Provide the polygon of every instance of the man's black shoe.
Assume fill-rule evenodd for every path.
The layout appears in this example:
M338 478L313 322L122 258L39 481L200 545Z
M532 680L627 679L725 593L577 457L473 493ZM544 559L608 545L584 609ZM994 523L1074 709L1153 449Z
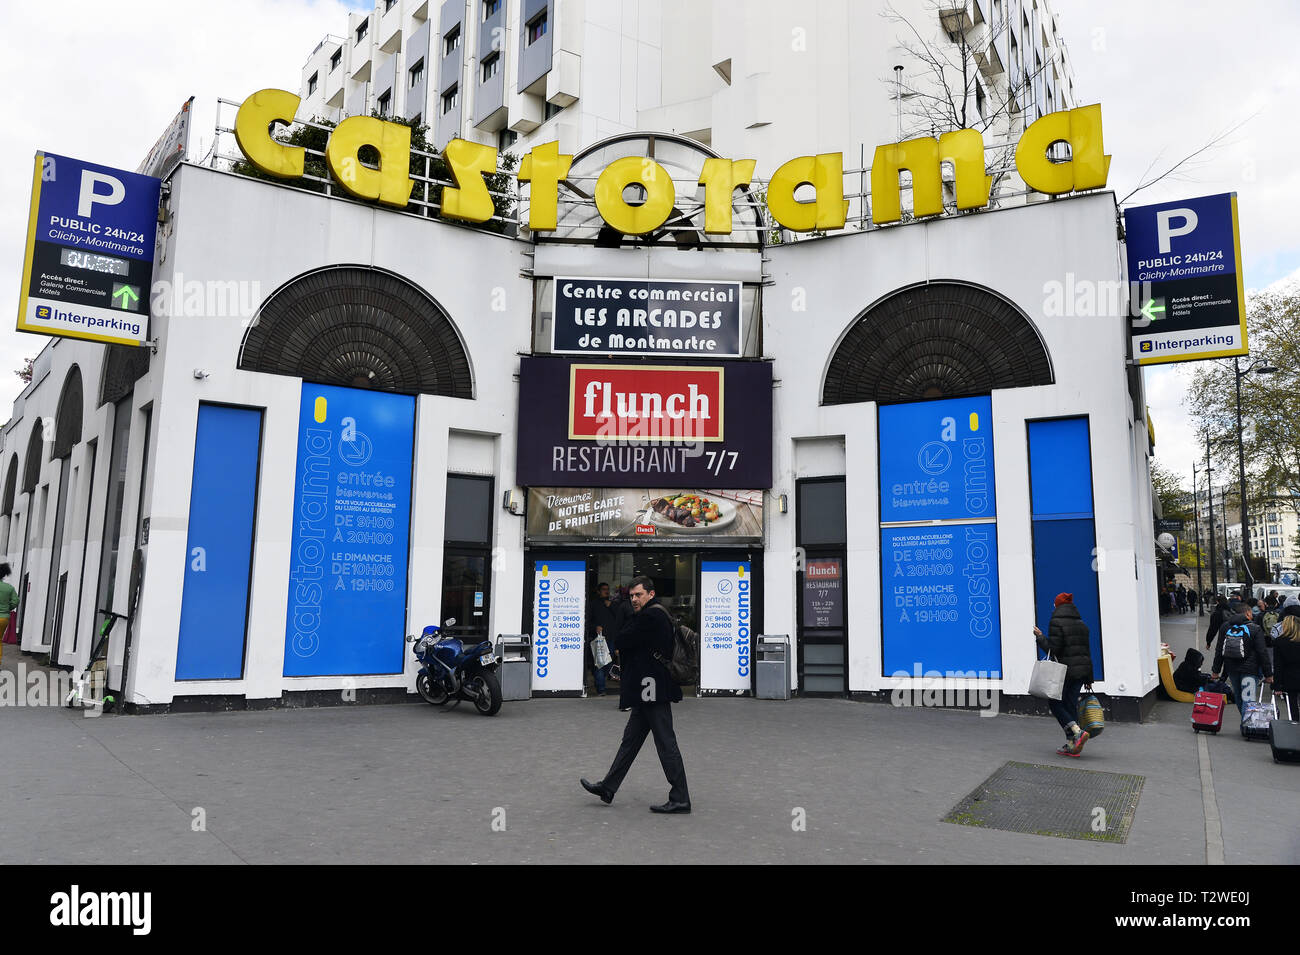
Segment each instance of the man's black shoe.
M650 812L665 814L690 814L692 805L688 802L675 802L669 801L662 805L650 805Z
M584 778L579 780L584 789L593 794L599 796L605 804L611 804L614 797L614 793L610 791L601 783L593 783Z

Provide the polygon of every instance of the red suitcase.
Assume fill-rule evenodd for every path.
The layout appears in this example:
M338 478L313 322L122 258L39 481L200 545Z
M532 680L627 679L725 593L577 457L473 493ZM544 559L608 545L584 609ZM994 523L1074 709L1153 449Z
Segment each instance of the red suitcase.
M1226 697L1222 694L1202 690L1196 693L1193 705L1192 718L1192 724L1195 732L1205 731L1217 734L1222 727L1223 720L1226 703Z

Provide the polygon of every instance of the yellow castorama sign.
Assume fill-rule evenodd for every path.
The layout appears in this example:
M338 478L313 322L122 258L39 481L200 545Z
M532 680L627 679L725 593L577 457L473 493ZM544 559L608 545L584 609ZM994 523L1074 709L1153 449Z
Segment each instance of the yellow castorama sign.
M911 173L914 217L935 216L943 212L941 163L952 163L957 209L978 209L988 204L991 181L985 170L983 137L977 130L965 129L876 147L871 170L872 221L880 225L902 219L900 172ZM1110 159L1103 151L1101 106L1091 105L1044 116L1028 127L1015 148L1016 170L1029 188L1050 195L1100 188L1106 185ZM409 178L410 128L372 117L353 116L335 126L325 147L329 171L349 194L396 208L406 207L415 182ZM843 190L843 164L840 152L793 158L776 170L767 185L767 204L774 221L793 231L834 230L845 226L848 207ZM598 213L609 226L627 235L643 235L663 226L675 204L675 188L669 173L651 158L625 157L612 162L599 174L594 197ZM265 173L288 180L303 176L305 150L275 141L269 133L273 123L293 123L301 98L289 92L266 88L244 101L236 118L236 139L247 160ZM455 185L444 188L440 216L471 222L485 222L495 215L493 201L483 176L497 172L496 148L455 138L443 150ZM573 156L560 154L557 141L535 146L520 162L517 179L531 183L528 228L543 233L557 229L559 184L567 176ZM705 188L705 232L725 235L731 231L733 190L751 183L756 161L707 158L697 181ZM645 189L644 203L632 206L623 199L624 188L637 183ZM361 163L357 155L362 146L372 146L379 154L378 169ZM1047 153L1057 142L1069 145L1070 159L1054 162ZM809 201L796 200L795 191L805 184L813 187L816 197Z

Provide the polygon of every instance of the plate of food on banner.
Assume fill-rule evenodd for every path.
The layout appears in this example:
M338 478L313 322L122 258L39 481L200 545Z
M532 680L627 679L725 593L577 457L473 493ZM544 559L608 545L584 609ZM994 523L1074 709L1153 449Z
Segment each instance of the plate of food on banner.
M725 529L735 522L737 514L737 504L691 491L683 491L652 499L648 503L646 513L651 523L669 532L688 534L710 533Z

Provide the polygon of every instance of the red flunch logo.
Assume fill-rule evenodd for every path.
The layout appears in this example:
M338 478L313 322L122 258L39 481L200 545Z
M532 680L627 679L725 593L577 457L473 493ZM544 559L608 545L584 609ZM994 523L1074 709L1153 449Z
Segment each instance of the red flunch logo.
M571 368L569 438L612 441L723 441L723 404L724 368L716 366L621 366L573 364Z

